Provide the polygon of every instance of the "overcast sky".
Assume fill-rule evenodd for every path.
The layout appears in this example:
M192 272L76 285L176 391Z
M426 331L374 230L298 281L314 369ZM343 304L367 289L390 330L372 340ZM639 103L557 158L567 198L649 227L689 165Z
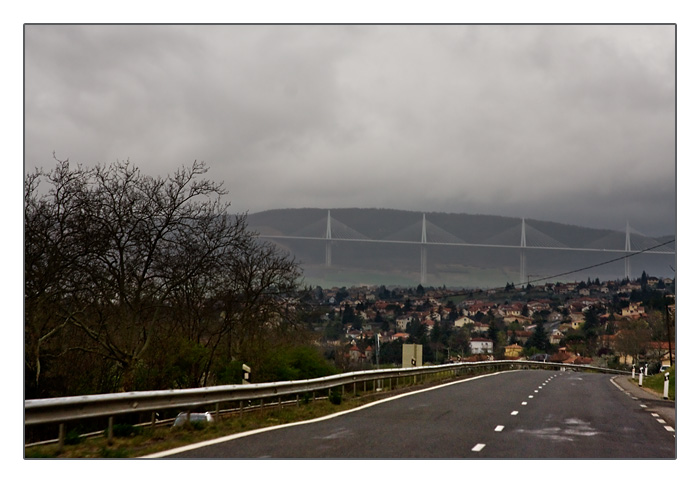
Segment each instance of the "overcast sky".
M88 166L128 159L150 175L165 175L198 159L209 165L209 177L225 182L233 212L254 212L275 208L312 207L324 208L369 207L526 217L600 228L624 229L626 222L643 234L654 236L676 233L675 96L675 26L669 25L359 25L99 26L25 25L25 169L54 166L53 156Z

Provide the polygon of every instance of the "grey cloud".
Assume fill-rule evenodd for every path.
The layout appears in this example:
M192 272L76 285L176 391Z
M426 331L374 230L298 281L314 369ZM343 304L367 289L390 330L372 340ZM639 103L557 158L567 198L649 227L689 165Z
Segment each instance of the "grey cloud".
M673 26L613 26L371 25L105 26L67 26L32 25L26 27L25 147L27 167L52 165L51 153L87 164L129 158L148 172L163 174L199 158L210 166L210 176L225 181L234 210L252 212L276 207L371 207L498 214L610 227L638 218L654 235L675 233L675 32Z

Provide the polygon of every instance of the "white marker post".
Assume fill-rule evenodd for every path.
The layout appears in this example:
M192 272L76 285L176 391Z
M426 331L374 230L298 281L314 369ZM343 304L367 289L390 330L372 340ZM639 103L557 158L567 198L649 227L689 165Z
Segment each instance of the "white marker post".
M642 387L643 385L643 371L640 365L639 380L639 387Z
M668 395L669 391L669 374L667 371L664 375L664 384L663 397L665 400L669 399Z
M634 380L635 376L635 367L633 364L632 369L632 377Z
M645 377L648 376L648 364L645 364L644 371L644 375Z

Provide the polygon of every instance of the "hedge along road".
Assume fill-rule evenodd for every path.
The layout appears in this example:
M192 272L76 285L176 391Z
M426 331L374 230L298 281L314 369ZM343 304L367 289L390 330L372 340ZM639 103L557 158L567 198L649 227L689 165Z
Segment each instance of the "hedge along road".
M247 432L152 455L146 458L207 458L211 459L294 458L368 459L375 458L609 458L616 459L639 458L674 458L676 454L675 432L652 416L614 384L611 375L570 372L536 371L509 371L475 377L388 398L355 409L314 420Z

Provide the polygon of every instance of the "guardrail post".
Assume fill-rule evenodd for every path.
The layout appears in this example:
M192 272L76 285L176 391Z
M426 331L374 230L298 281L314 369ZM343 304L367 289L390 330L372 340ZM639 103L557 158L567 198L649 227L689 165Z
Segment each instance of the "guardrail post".
M150 425L152 431L155 427L156 417L156 413L157 412L153 411L151 413L151 418Z
M669 373L665 371L664 376L664 381L663 398L667 400L668 399L669 399L668 393L669 395Z
M219 422L220 417L219 413L220 407L218 401L215 405L215 422Z
M113 443L113 438L114 420L113 416L109 416L108 420L107 445L112 445Z
M243 413L243 407L244 405L243 400L240 400L239 403L239 417L241 417L242 419Z
M59 424L58 446L58 452L62 452L65 442L65 426L64 422Z

